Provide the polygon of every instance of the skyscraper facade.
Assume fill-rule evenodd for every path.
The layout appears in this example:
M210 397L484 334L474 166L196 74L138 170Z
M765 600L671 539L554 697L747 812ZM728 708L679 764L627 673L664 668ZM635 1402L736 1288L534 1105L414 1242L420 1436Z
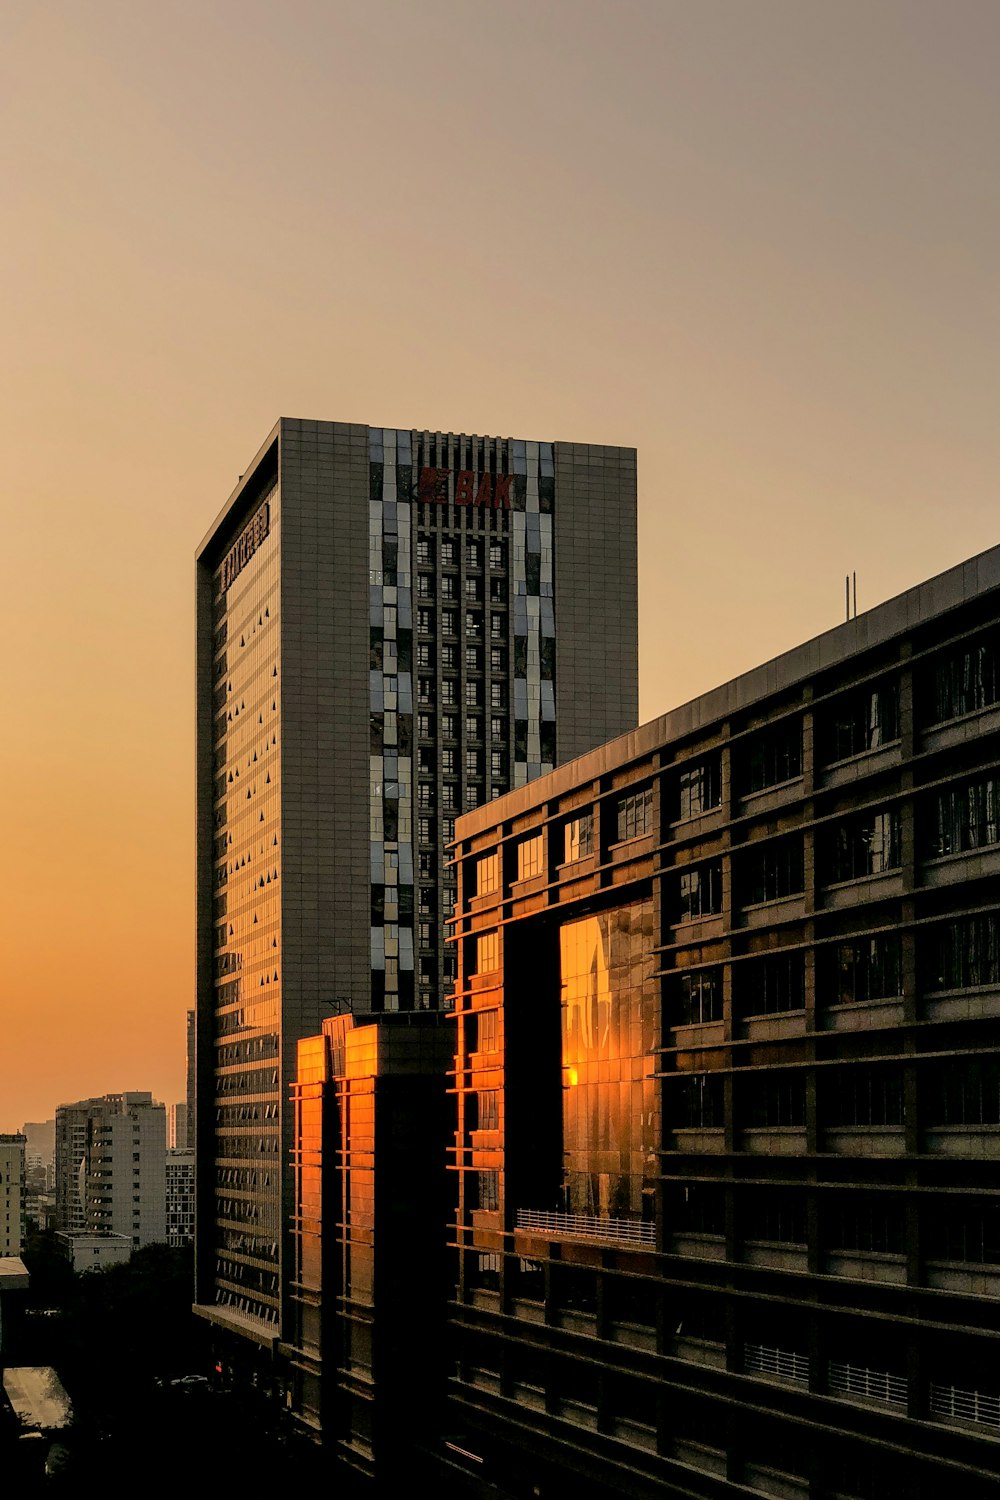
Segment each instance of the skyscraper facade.
M374 1014L439 1008L455 977L445 938L456 889L444 856L458 815L633 726L637 711L635 455L632 450L281 419L263 445L198 550L198 1306L211 1319L265 1344L278 1341L287 1314L292 1127L288 1096L296 1074L296 1045L335 1013Z
M0 1134L0 1257L19 1257L23 1248L25 1225L25 1138L21 1133Z

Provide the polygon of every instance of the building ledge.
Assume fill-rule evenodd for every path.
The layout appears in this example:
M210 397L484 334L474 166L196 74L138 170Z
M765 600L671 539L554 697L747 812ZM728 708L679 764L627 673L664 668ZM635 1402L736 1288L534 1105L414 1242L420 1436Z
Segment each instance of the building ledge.
M277 1351L279 1336L277 1331L270 1331L254 1320L228 1309L197 1303L192 1306L194 1314L219 1327L238 1336L249 1339L268 1349L272 1354Z

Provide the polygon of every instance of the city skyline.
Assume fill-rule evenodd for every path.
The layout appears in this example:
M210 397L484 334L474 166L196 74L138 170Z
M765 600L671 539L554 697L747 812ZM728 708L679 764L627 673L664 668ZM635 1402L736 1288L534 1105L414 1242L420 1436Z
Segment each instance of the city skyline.
M505 5L487 14L443 2L416 12L389 0L376 7L175 9L90 7L84 20L42 2L14 17L4 60L6 207L16 230L5 247L7 474L4 505L14 711L3 758L12 797L5 911L7 1037L0 1077L0 1130L14 1131L70 1100L141 1087L167 1103L184 1095L184 1017L194 1000L194 617L189 561L206 520L278 413L373 418L404 429L449 421L468 430L586 438L638 449L641 722L840 622L845 574L857 569L861 612L998 541L993 501L998 467L995 248L1000 222L991 155L1000 113L992 78L1000 19L989 5L697 6Z

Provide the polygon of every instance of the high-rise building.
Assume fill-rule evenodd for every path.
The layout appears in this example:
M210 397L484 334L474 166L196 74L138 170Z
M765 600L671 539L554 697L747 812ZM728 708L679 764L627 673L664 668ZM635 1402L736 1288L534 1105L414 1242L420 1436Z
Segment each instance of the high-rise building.
M695 1497L762 1495L811 1500L995 1496L1000 1472L1000 758L1000 548L994 548L459 821L456 997L460 1287L449 1308L456 1370L439 1453L474 1476L470 1494Z
M165 1197L165 1109L148 1092L130 1091L59 1106L56 1112L56 1205L59 1228L64 1232L113 1233L128 1238L134 1248L166 1240Z
M634 726L637 709L635 455L633 450L281 419L264 443L198 550L198 1175L197 1302L206 1317L261 1344L275 1345L289 1321L292 1118L289 1101L299 1038L318 1034L324 1017L436 1009L451 990L455 970L444 936L456 889L444 858L457 815Z
M166 1194L166 1242L173 1248L194 1244L195 1195L195 1155L193 1149L168 1148L166 1154L165 1180Z
M25 1226L25 1138L23 1134L0 1134L0 1258L19 1257L23 1249Z
M188 1150L188 1130L189 1114L187 1102L183 1101L168 1106L166 1120L167 1138L167 1150Z

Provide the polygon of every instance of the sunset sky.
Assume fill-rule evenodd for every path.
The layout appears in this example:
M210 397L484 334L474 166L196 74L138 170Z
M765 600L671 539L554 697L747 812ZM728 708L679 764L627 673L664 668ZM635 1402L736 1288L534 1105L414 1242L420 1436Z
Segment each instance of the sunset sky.
M3 363L4 874L0 1131L48 1117L64 1099L144 1087L169 1103L183 1096L184 1017L194 990L193 551L278 415L637 446L639 457L641 717L648 718L840 621L845 571L857 569L859 610L999 541L1000 7L992 0L685 0L418 0L89 0L86 5L7 0L0 63Z

